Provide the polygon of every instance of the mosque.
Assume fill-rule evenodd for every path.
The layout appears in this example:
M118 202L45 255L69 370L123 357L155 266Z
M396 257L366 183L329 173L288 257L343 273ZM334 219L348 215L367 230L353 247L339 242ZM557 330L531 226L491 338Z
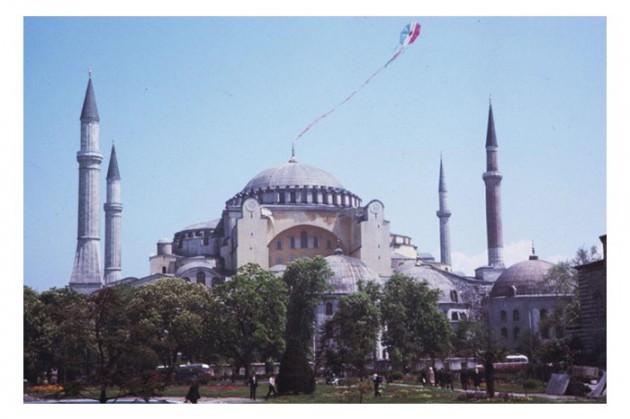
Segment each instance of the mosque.
M81 113L81 146L76 158L79 164L79 195L77 249L69 286L78 292L89 293L106 286L121 284L142 286L165 276L175 277L213 287L229 279L241 265L253 263L280 275L292 261L301 257L323 256L334 274L330 281L332 288L318 308L317 323L321 325L334 314L340 297L355 292L359 281L372 281L383 285L396 272L428 283L431 288L440 290L439 307L452 324L470 318L486 317L507 348L515 346L521 333L538 330L541 310L551 310L555 301L566 296L546 294L541 284L552 265L534 256L507 269L504 265L500 191L502 177L498 165L498 146L491 103L489 109L485 146L487 165L482 177L485 189L488 265L477 268L474 277L452 272L448 197L444 165L440 162L437 215L440 235L440 262L429 255L419 253L410 236L393 233L385 213L386 205L375 197L365 201L330 173L299 161L293 151L287 162L263 171L256 175L227 201L219 218L185 227L173 234L172 238L157 241L156 254L149 258L150 275L143 277L121 277L121 178L114 147L111 151L107 174L107 198L103 207L105 214L104 266L101 273L100 242L100 166L103 159L99 146L99 118L93 84L90 76ZM387 356L379 345L377 358L382 359Z

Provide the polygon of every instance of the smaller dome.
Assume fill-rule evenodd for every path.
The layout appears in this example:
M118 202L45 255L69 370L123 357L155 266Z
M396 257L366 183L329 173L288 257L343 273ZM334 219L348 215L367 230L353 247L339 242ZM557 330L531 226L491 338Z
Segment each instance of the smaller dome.
M436 289L440 291L440 295L438 299L438 303L452 303L451 294L452 291L457 292L457 288L451 279L449 279L448 275L428 265L424 264L422 265L401 265L397 271L402 274L413 278L420 281L426 281L430 289Z
M550 270L555 265L546 261L535 259L530 259L512 265L499 276L492 289L490 295L492 297L508 297L516 295L533 295L548 294L549 292L546 286L545 277Z
M188 226L181 230L182 231L192 230L207 229L215 229L218 224L220 220L221 219L216 219L208 221L193 224Z
M379 275L368 267L364 262L357 258L340 254L336 254L324 257L333 273L328 282L333 286L332 294L349 294L358 291L358 282L362 281L366 282L371 281L380 283L381 279Z

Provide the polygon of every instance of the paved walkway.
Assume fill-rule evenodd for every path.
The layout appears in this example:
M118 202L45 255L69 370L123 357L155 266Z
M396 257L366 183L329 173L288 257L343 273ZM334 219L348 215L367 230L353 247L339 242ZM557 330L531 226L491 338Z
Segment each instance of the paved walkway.
M506 393L514 397L536 397L544 399L561 401L562 400L571 401L583 399L574 396L564 395L552 395L544 393L527 393L507 392L495 391L495 395L499 393L504 394ZM419 385L399 383L391 383L388 385L395 386L415 388L423 388L426 386ZM454 389L453 392L466 393L485 393L485 391L468 390L458 389ZM448 391L450 390L444 389L442 391ZM439 389L441 387L436 387Z

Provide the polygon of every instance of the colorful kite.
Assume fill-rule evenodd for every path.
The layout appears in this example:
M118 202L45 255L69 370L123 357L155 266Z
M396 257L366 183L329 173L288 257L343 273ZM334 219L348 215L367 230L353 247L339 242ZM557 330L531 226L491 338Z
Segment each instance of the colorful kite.
M415 22L406 25L400 33L400 46L387 62L373 73L357 88L338 104L326 112L317 117L304 128L293 141L294 142L301 138L305 134L317 123L331 114L337 109L348 102L374 78L394 61L404 52L405 48L414 43L419 36L421 31L421 26L419 23Z

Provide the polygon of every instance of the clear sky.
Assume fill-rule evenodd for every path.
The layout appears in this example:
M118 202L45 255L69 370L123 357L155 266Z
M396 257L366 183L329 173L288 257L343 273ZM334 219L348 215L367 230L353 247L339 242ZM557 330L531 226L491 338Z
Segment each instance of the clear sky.
M102 195L105 199L105 176L112 140L116 145L123 189L122 275L148 275L148 256L155 252L155 242L190 224L219 217L227 199L239 191L256 173L288 160L291 141L309 121L346 96L390 57L398 44L399 29L413 19L423 24L422 37L349 103L315 127L297 143L297 160L329 171L366 202L375 197L383 201L392 232L411 235L421 251L440 255L437 215L439 155L443 153L447 179L454 268L468 273L486 261L485 206L482 173L485 168L485 139L489 93L492 97L499 148L505 251L508 264L525 259L532 239L541 258L553 261L570 257L579 246L595 244L606 229L606 23L604 18L26 18L24 22L24 245L25 283L40 290L69 283L76 243L79 132L79 116L90 66L101 120Z

